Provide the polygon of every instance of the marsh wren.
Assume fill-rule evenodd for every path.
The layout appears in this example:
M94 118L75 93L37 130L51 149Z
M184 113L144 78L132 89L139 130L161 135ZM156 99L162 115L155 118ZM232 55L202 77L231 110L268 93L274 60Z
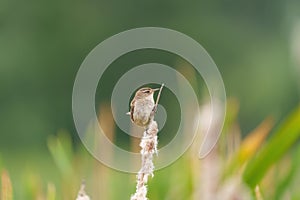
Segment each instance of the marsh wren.
M158 88L154 89L147 87L145 87L140 89L136 92L134 97L130 104L130 112L126 113L131 116L131 121L135 124L142 127L146 128L149 124L153 115L156 111L157 103L154 102L154 98L153 95L155 91L161 90L163 86L163 84L161 88ZM159 99L159 95L158 97L157 101Z

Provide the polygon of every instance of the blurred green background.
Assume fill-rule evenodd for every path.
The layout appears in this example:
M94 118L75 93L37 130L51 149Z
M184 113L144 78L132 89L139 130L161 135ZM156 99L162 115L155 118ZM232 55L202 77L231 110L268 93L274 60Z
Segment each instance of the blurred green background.
M24 184L19 182L24 170L35 170L43 175L43 179L57 183L60 177L47 147L47 139L61 131L68 132L75 149L80 149L81 144L73 123L72 114L72 88L76 73L87 54L100 42L113 35L131 28L151 26L169 28L182 32L199 42L208 52L214 60L222 74L228 97L236 97L240 106L237 118L241 131L244 136L271 114L277 122L283 120L286 115L298 105L300 97L300 84L299 80L300 68L300 2L295 0L279 1L235 1L176 1L172 0L160 1L144 1L140 0L116 1L77 0L73 1L34 1L0 0L0 161L9 171L16 188L15 192L17 196L23 194L18 192ZM166 63L174 67L178 61L178 57L157 51L141 51L120 59L108 70L103 93L96 95L99 102L109 100L113 85L123 72L138 64L150 62ZM166 98L161 100L166 104ZM202 85L201 78L197 77Z

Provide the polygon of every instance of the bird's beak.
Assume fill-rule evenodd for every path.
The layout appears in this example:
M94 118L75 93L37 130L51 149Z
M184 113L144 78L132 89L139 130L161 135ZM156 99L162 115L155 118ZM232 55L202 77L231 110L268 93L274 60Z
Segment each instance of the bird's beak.
M153 89L154 92L160 90L160 88L155 88L157 89Z

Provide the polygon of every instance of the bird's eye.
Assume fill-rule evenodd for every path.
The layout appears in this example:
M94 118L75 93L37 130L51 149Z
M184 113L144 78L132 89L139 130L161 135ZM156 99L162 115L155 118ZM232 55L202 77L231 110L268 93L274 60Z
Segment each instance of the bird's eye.
M151 91L148 90L144 91L144 93L151 93L149 92Z

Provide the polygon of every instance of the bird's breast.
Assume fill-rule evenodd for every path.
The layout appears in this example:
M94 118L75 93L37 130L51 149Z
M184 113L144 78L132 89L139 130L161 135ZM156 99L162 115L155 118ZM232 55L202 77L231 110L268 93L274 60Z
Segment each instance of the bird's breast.
M134 123L140 126L145 126L149 123L151 114L153 110L154 106L154 101L152 100L142 99L144 100L138 100L135 102L133 116Z

